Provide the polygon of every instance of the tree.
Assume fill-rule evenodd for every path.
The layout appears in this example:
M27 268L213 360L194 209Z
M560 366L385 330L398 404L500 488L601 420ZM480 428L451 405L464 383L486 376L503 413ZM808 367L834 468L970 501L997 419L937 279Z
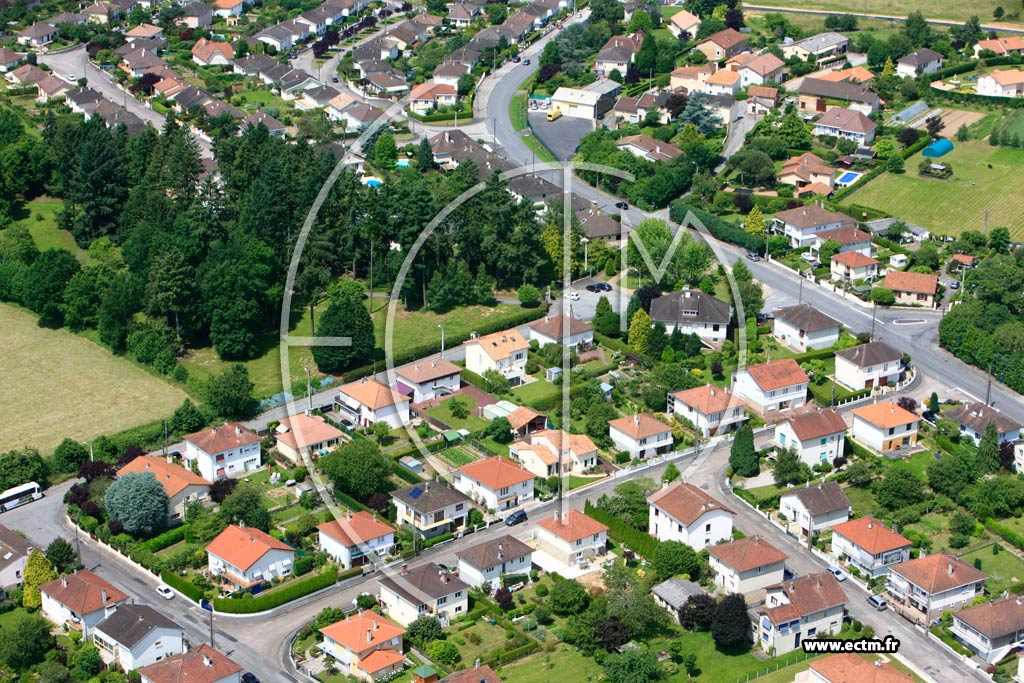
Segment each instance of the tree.
M120 476L107 490L105 500L108 517L122 522L126 531L135 536L150 536L166 527L168 504L167 495L162 485L152 472L132 472Z
M872 302L881 305L893 305L895 302L895 295L892 290L882 287L873 287L870 292L870 298Z
M928 406L928 410L934 414L938 415L940 411L940 403L939 398L937 392L933 391L929 397Z
M807 481L810 476L810 471L806 464L801 462L795 448L784 448L778 452L773 474L774 481L778 485L799 484Z
M985 431L979 443L976 459L976 467L978 474L982 475L997 472L1000 470L998 430L994 421L991 421L986 424Z
M718 647L728 650L733 650L749 646L750 640L750 620L748 616L744 597L739 594L733 593L728 595L718 604L712 620L711 631L713 639Z
M599 298L595 308L595 315L593 321L593 326L598 333L613 337L618 337L620 333L621 316L612 309L610 302L606 296L602 295Z
M24 304L39 316L41 326L60 327L64 321L62 307L64 299L64 292L69 282L81 269L77 259L66 249L48 249L40 254L29 267L25 291Z
M89 455L88 451L84 445L71 439L65 438L57 447L54 452L51 462L56 470L62 473L76 473L81 465L88 460Z
M381 133L377 139L374 149L374 156L375 164L384 169L389 169L393 168L397 160L397 146L394 137L389 133Z
M234 489L223 501L220 506L220 511L230 523L240 523L266 531L270 530L270 516L262 500L262 492L259 486L250 482L240 482Z
M926 118L926 130L928 136L934 138L938 136L939 132L945 128L945 124L941 117L937 115Z
M881 506L889 510L895 510L921 502L925 497L924 483L910 470L899 467L889 469L878 488L876 499Z
M750 186L765 186L774 181L775 174L774 163L767 154L758 150L742 150L730 158L727 163L727 167L737 173L742 184Z
M900 174L904 172L905 164L902 156L898 154L892 154L886 162L886 168L888 172L895 174Z
M920 136L920 132L917 128L906 127L901 130L897 138L900 143L903 147L905 149L916 143Z
M681 478L681 474L678 468L674 462L670 462L663 473L661 480L664 483L671 483L680 479Z
M254 386L250 379L247 367L241 364L233 364L217 375L212 376L208 381L206 387L206 397L208 405L217 414L230 419L243 419L251 416L254 412L256 404L253 394Z
M514 433L510 423L506 417L499 417L492 420L486 429L484 430L484 434L498 443L503 444L511 443L514 437Z
M931 37L931 28L921 11L913 11L907 17L903 27L903 32L913 48L918 48L923 47L929 44Z
M465 419L469 413L466 404L458 398L453 398L448 400L448 408L454 418L459 419Z
M745 231L749 234L763 238L766 234L766 223L760 207L755 204L747 216L744 222Z
M651 683L662 679L665 674L664 669L653 654L644 649L638 648L634 649L628 649L621 653L613 653L607 656L604 661L605 677L608 683Z
M811 143L811 134L808 126L794 110L786 114L782 119L777 130L776 134L789 148L804 149L810 149Z
M31 609L39 608L41 604L41 597L39 586L57 578L58 574L52 563L46 557L43 553L33 550L28 557L23 575L22 594L22 603L24 607ZM8 632L10 628L0 629L0 634Z
M366 500L375 493L387 493L390 489L390 478L393 472L390 459L382 454L378 445L367 440L363 439L344 444L319 460L320 470L333 480L339 490L360 500Z
M350 346L314 346L312 351L315 362L321 371L330 374L337 374L351 366L368 360L375 345L373 321L365 304L361 285L352 280L346 280L334 291L327 309L321 317L316 333L316 337L346 337L350 339Z
M58 572L62 574L69 573L77 569L78 563L76 555L73 548L69 542L59 536L53 540L48 546L45 553L46 557Z
M634 314L629 326L628 343L638 354L646 354L648 350L648 342L650 338L651 330L651 320L649 315L641 308Z
M960 454L948 454L929 464L926 471L928 484L935 492L957 500L965 488L975 481L973 458Z
M690 546L678 541L665 541L658 544L650 559L652 567L661 579L666 579L681 575L687 575L689 579L695 580L699 579L700 561L695 551Z
M7 667L19 670L42 662L47 653L56 649L56 639L50 632L52 625L40 616L35 614L18 615L0 631L0 661Z
M1003 18L1005 11L1002 6L997 6L993 11L992 15L994 19L998 20Z
M518 299L521 305L528 308L536 307L540 302L540 292L533 284L523 284L518 291Z
M482 376L483 382L482 389L487 393L494 395L499 395L508 391L509 386L509 382L507 378L495 369L487 369Z
M994 252L999 253L1004 253L1009 252L1010 246L1010 237L1009 230L1005 227L1000 226L992 229L989 234L988 239L988 248Z
M560 616L580 615L586 609L590 602L590 597L583 586L575 581L565 579L553 574L554 585L549 594L549 600L551 611Z
M425 647L427 643L444 638L443 629L439 620L434 617L425 616L418 618L408 625L405 637L418 647Z
M689 596L679 612L679 622L682 627L694 631L705 631L710 630L718 603L712 596L705 593Z
M432 148L431 148L428 137L424 137L417 149L416 159L418 169L422 172L426 172L433 169L435 165Z
M74 660L74 672L76 680L87 680L98 674L104 668L104 663L98 650L95 645L89 644L84 644L76 654Z
M758 475L760 468L754 442L753 431L749 424L744 423L737 431L732 442L729 463L735 474L741 477L752 477Z
M622 646L630 640L630 636L628 631L621 621L616 618L598 619L594 624L594 631L597 643L601 648L609 652L613 652L617 648Z
M507 611L514 606L514 597L512 593L508 588L503 587L494 592L494 599L496 603L503 611Z
M896 401L896 405L905 410L912 413L916 413L918 406L917 400L910 396L901 396Z
M18 486L30 481L45 482L47 475L47 467L39 453L34 449L27 448L18 450L13 450L0 455L0 490L4 490Z
M172 415L169 421L169 427L171 431L181 434L187 434L196 432L202 429L206 423L206 418L200 410L189 399L185 399Z
M458 647L452 642L444 640L435 640L427 646L426 654L429 658L449 668L453 668L461 661L461 657Z
M837 239L828 239L819 247L819 261L823 264L830 264L833 256L839 253L842 246Z

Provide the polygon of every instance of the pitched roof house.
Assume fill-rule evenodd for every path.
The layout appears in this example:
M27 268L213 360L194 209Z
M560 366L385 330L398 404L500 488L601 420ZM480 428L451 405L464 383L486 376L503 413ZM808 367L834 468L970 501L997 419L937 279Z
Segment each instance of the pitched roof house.
M759 610L759 640L766 649L770 649L777 653L786 653L798 648L802 640L812 637L825 637L838 633L842 627L845 608L848 599L837 580L831 573L823 572L788 580L767 588L764 607Z
M650 534L661 541L680 541L699 551L724 540L732 538L734 512L699 488L691 484L677 481L663 486L648 497Z
M20 585L23 580L23 574L28 556L33 549L31 545L24 537L5 526L0 525L0 587L5 588Z
M701 387L670 393L668 403L668 412L682 419L689 420L705 437L727 433L736 428L747 419L744 401L733 394L729 387L722 388L710 383Z
M237 590L247 589L272 579L290 575L294 558L293 547L256 528L231 524L206 546L209 573Z
M558 469L561 460L562 474L581 474L597 464L597 447L587 435L571 435L559 430L550 429L529 434L526 438L510 445L510 456L525 469L538 477L547 477L559 474Z
M137 671L143 683L239 683L241 679L242 667L228 657L204 643L183 653L161 660Z
M865 115L870 115L876 112L881 105L881 101L877 94L867 86L841 81L833 81L809 77L803 79L798 89L799 95L799 111L811 115L825 112L830 101L841 101L846 102L849 108Z
M799 407L805 404L809 379L801 367L791 357L749 366L734 372L732 378L732 391L738 396L744 399L749 407L759 413L767 413Z
M513 509L532 500L535 475L519 466L507 457L495 456L464 465L452 473L454 486L487 509L502 511Z
M205 480L213 482L226 477L237 476L260 468L261 459L260 436L239 423L227 423L184 436L186 448L183 457L190 464L195 461L200 474Z
M335 404L336 408L356 424L365 427L382 422L392 429L397 429L409 422L409 398L391 388L374 378L369 377L341 386Z
M950 554L941 553L920 557L889 568L887 592L896 600L923 613L927 617L931 617L945 610L965 606L983 593L987 575L961 559Z
M163 487L168 499L167 522L169 526L183 522L187 505L194 501L204 501L209 493L211 483L189 470L158 456L139 456L117 471L118 478L129 473L151 473Z
M873 404L859 407L852 411L853 416L852 437L876 451L884 453L912 446L917 443L918 433L919 417L913 413L890 401L884 401Z
M870 661L857 654L849 653L831 655L810 662L807 672L797 673L796 683L912 683L915 679L896 668L892 663L879 660Z
M990 664L994 664L1005 658L1008 653L1024 644L1024 602L1019 595L1010 594L992 601L969 607L954 613L951 632L957 639Z
M789 420L778 424L775 430L775 443L781 448L794 450L801 461L811 467L824 463L831 463L844 455L844 443L847 426L841 415L833 409L827 410L819 410L792 416Z
M685 34L691 39L696 35L701 23L700 17L685 10L680 10L668 19L667 24L667 28L674 37L679 38Z
M451 620L467 612L469 585L458 578L442 570L433 562L409 569L404 565L398 576L385 576L379 580L380 590L380 602L388 617L406 627L421 616L435 616L445 625Z
M534 561L540 563L550 559L554 560L554 566L544 567L548 571L559 571L592 561L606 552L608 527L578 510L570 509L559 516L557 511L553 517L546 517L537 523L537 537L538 547L541 557L534 556Z
M614 446L617 450L629 453L631 459L642 459L671 451L673 444L672 427L658 419L648 413L638 413L614 419L609 421L609 433Z
M886 526L871 516L865 516L834 526L832 540L832 554L847 560L862 573L872 578L885 574L890 566L906 562L910 556L911 541Z
M780 497L780 515L784 516L789 522L798 526L802 536L806 537L810 533L822 531L835 525L847 521L851 507L850 501L839 485L834 482L820 482L803 488L786 491Z
M126 671L132 671L154 663L169 655L181 654L184 650L184 637L182 627L150 606L127 604L121 606L94 627L93 641L105 663L119 666Z
M696 334L703 340L716 344L724 341L732 314L732 308L729 304L699 290L684 289L660 296L651 302L650 313L652 323L662 322L669 334L678 328L683 334Z
M961 434L968 436L978 445L986 431L989 423L995 423L998 441L1014 442L1021 438L1022 425L999 411L977 401L964 404L945 414L947 418L954 420L959 425Z
M396 524L408 524L428 538L445 533L466 523L471 505L470 497L448 484L426 482L398 489L392 492L392 499L397 508Z
M835 355L835 377L838 382L854 390L859 390L876 386L884 386L899 380L903 370L902 358L903 353L884 342L875 341L837 351Z
M619 149L627 151L635 156L652 162L669 161L681 155L682 151L676 146L666 142L662 142L647 135L635 135L625 136L617 141L616 145Z
M845 214L829 211L817 205L809 205L777 212L773 218L772 231L786 235L790 238L791 246L795 248L811 246L816 242L816 233L845 226L856 225L855 221Z
M318 534L318 544L322 550L345 568L364 565L372 555L381 558L391 555L395 540L395 530L389 525L379 520L375 514L363 510L354 514L350 513L339 519L333 519L317 526Z
M512 383L517 384L525 374L525 367L529 343L517 330L506 330L466 341L464 345L466 350L466 369L481 375L488 370L496 370Z
M527 574L532 565L532 547L510 535L505 535L456 552L460 577L474 587L478 587L486 583L496 584L502 575Z
M818 118L814 125L814 134L818 136L829 136L852 139L860 145L869 145L874 140L877 124L860 111L839 107L833 107Z
M96 625L129 599L128 595L87 569L82 569L74 573L62 576L39 586L41 597L41 616L58 626L66 626L70 629L81 632L84 638L88 639Z
M371 681L394 674L404 668L405 660L402 650L405 630L371 611L360 612L320 629L324 637L320 648L335 659L342 673L353 676L360 680Z
M536 340L541 347L554 343L578 349L593 344L594 336L594 329L591 324L566 314L549 316L539 319L528 324L529 335L530 341Z
M729 593L741 593L749 598L761 596L767 587L783 580L785 561L788 556L776 548L761 536L749 536L732 542L709 546L710 566L715 575L715 582Z
M696 49L704 53L709 61L713 62L725 60L738 54L746 48L746 36L730 27L705 38L696 45Z
M841 323L807 303L774 310L775 319L773 323L773 336L781 342L801 352L816 349L824 349L832 346L838 341L843 328Z

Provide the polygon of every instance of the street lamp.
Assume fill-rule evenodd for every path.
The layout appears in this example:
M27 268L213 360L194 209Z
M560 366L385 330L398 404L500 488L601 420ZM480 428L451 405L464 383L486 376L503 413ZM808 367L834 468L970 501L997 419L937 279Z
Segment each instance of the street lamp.
M588 250L590 239L585 236L581 238L581 242L584 246L585 250L585 263L584 270L586 275L589 275Z
M443 323L438 325L438 329L439 327L441 331L441 351L440 356L442 360L444 358L445 344L445 327Z

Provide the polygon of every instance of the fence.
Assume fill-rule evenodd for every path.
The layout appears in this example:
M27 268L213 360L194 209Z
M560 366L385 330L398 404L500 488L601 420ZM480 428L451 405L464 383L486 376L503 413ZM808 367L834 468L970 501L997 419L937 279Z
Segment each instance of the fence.
M778 660L768 665L763 671L759 670L754 674L739 678L737 678L735 683L747 683L776 672L783 668L795 665L817 656L802 651L800 655L792 659Z

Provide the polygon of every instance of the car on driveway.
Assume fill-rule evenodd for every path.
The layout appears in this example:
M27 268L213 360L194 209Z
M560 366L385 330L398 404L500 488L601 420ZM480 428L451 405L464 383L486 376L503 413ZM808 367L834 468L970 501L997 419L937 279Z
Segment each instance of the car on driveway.
M159 584L156 589L157 594L164 598L166 600L170 600L174 598L175 594L172 589L168 586L164 584Z
M342 428L349 432L354 432L356 428L355 424L351 421L347 419L342 419L341 424Z
M526 521L528 519L526 511L521 510L516 510L511 513L505 518L504 522L506 526L514 526Z
M566 291L564 295L565 298L571 301L580 301L580 295L578 292Z
M599 285L595 283L596 284L589 284L585 286L585 289L590 292L596 293L602 291Z
M875 609L879 611L883 611L887 609L888 606L886 601L882 597L878 595L872 595L867 598L867 602Z
M241 683L260 683L260 682L256 675L250 672L244 672L241 678Z
M842 582L846 580L847 576L846 572L839 567L834 565L830 565L826 570L830 573L835 577L837 581Z
M800 257L803 261L810 263L814 263L818 260L816 255L811 252L804 252Z

